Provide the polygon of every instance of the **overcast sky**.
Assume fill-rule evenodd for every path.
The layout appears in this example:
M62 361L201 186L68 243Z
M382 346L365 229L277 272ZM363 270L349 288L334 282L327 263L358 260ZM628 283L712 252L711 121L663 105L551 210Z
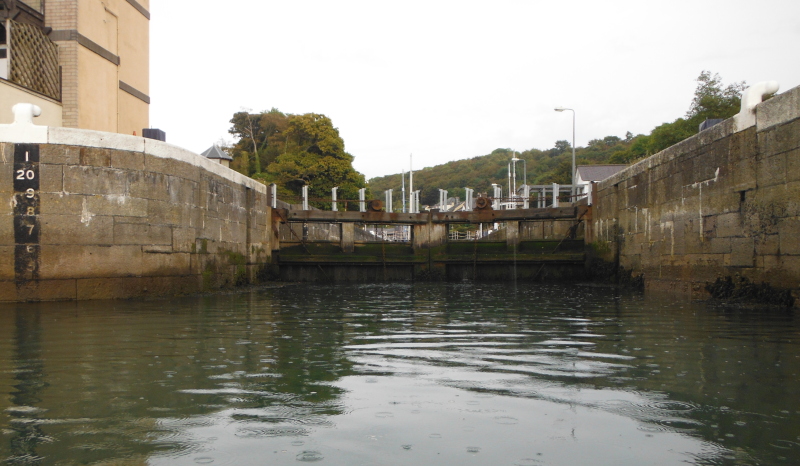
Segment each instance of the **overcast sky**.
M414 155L414 169L489 153L498 147L518 150L551 148L556 140L572 138L572 114L553 112L557 105L576 109L576 144L583 147L590 139L648 132L658 125L685 115L702 69L721 74L724 82L778 80L782 92L800 85L800 0L724 1L595 1L350 1L169 0L151 2L151 126L165 130L168 142L199 153L221 139L231 140L229 119L242 108L258 111L276 108L285 113L321 113L330 117L344 139L346 150L355 157L354 167L369 178L407 170L409 153Z

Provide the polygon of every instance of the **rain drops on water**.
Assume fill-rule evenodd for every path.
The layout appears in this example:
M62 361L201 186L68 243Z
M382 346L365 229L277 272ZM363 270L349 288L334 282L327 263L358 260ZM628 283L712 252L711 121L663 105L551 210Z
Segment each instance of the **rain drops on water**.
M296 461L307 462L315 462L320 461L324 459L323 455L319 451L307 450L300 453L296 456Z

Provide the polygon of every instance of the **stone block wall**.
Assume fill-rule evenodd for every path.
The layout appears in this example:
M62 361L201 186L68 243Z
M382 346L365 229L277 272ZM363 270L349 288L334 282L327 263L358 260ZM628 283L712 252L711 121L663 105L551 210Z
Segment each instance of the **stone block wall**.
M766 101L756 106L756 125L737 129L737 122L732 118L634 165L597 185L589 240L597 256L631 271L634 276L643 275L646 289L679 291L700 298L707 295L706 285L720 277L744 277L755 283L764 282L778 289L800 290L800 86Z
M5 200L0 208L0 301L101 299L175 295L204 291L260 281L270 260L270 209L265 186L202 157L162 142L129 136L63 128L46 128L46 139L28 143L0 142L0 194Z

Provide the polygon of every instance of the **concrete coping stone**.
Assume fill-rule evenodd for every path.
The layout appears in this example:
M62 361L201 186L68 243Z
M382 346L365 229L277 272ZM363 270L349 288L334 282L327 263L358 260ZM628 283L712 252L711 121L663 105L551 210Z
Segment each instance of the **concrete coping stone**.
M777 95L756 106L756 123L757 131L760 132L775 126L800 118L800 85L783 93Z
M23 122L17 122L10 124L0 124L0 142L63 145L78 146L135 152L139 152L156 157L181 161L200 168L228 180L255 190L260 193L267 194L267 186L242 174L200 155L183 148L160 141L137 136L106 132L72 128L40 126Z

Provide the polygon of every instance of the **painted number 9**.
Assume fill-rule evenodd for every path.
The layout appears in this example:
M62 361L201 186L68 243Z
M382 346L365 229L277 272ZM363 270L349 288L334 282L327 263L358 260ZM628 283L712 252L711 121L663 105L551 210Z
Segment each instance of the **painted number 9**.
M24 179L30 180L34 179L35 175L34 171L32 170L27 170L21 169L16 171L17 174L16 179L19 180L26 180Z
M31 199L35 197L35 190L32 188L28 188L26 191L26 197L29 199Z

